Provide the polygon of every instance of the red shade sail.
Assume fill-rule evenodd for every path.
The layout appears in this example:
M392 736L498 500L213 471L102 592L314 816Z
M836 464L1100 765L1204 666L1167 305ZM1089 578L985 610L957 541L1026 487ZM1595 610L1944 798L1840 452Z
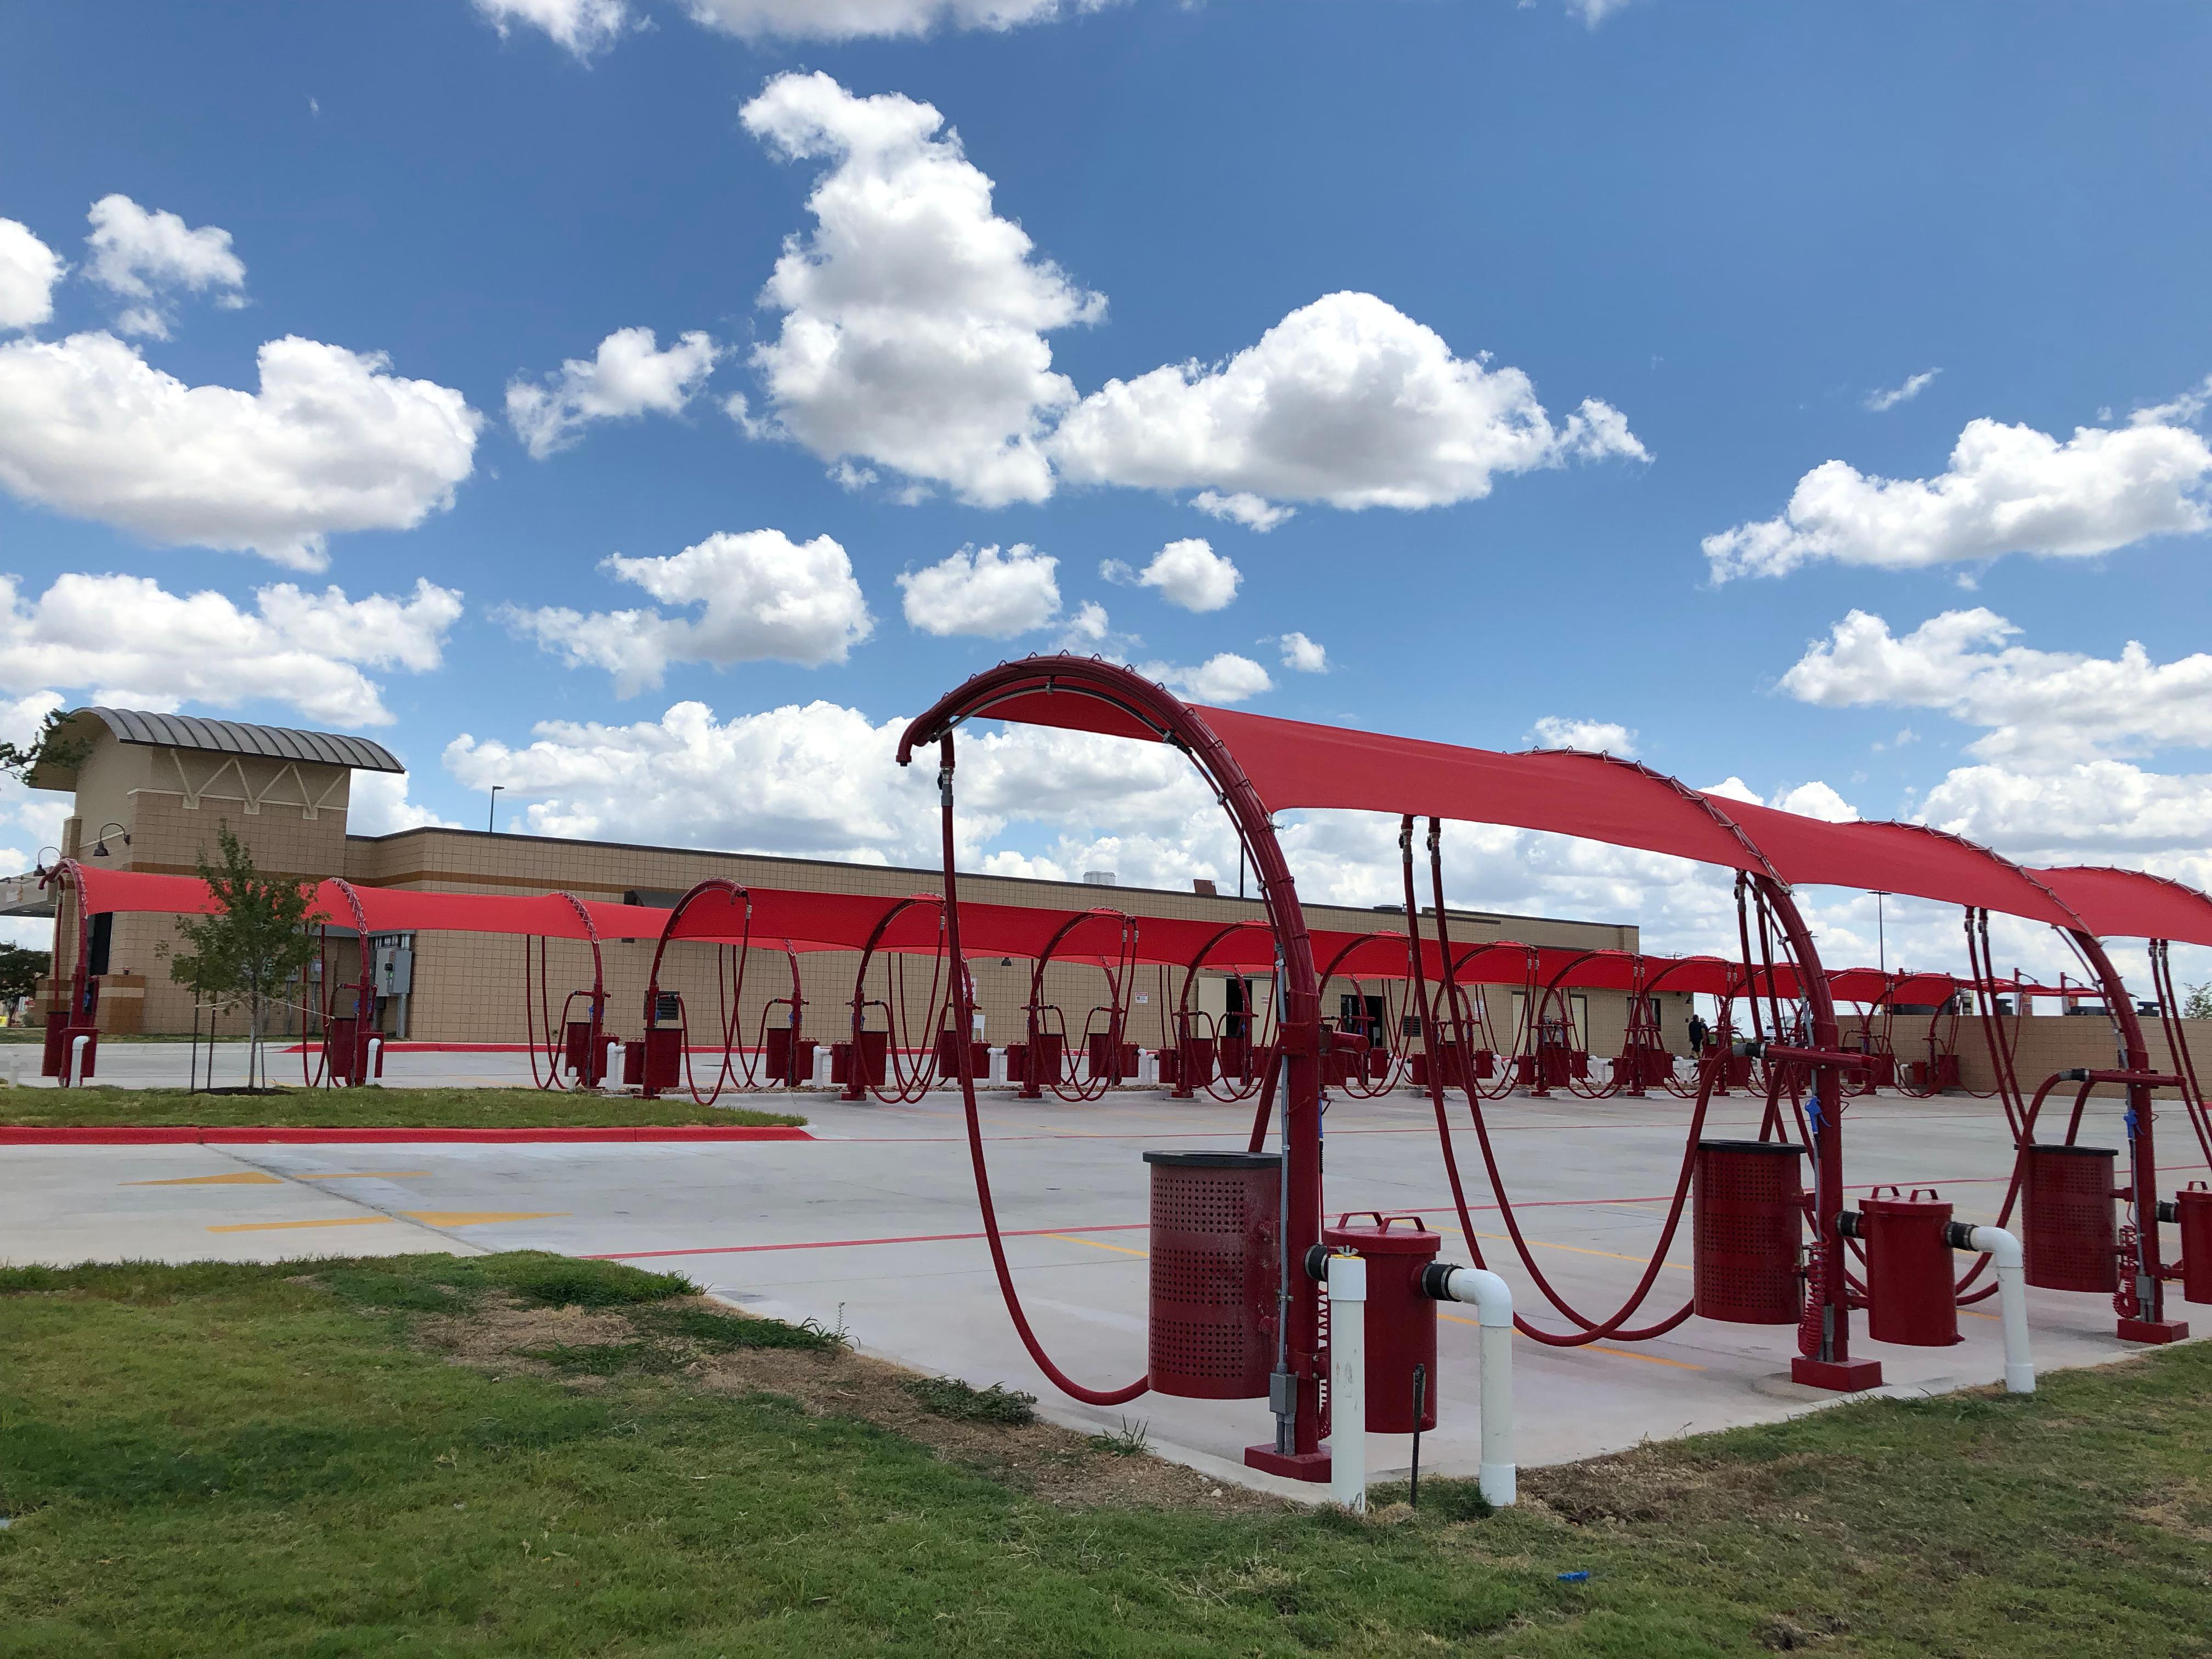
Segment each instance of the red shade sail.
M1224 743L1271 812L1297 809L1359 810L1444 817L1556 833L1772 876L1787 885L1834 885L1988 908L2060 927L2081 927L2081 920L2044 884L1984 848L1923 826L1887 823L1834 823L1701 793L1635 763L1565 750L1509 754L1203 707L1195 711ZM1042 667L1035 684L1012 688L969 714L1158 741L1159 734L1119 705L1074 688L1042 689L1053 676Z
M2142 872L2105 867L2058 867L2029 872L2056 892L2087 922L2090 931L2101 937L2158 939L2212 946L2212 897L2187 884Z

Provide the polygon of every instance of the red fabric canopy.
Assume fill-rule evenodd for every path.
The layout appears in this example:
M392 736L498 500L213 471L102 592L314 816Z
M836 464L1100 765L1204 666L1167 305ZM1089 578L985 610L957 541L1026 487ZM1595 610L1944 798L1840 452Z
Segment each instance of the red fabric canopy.
M1197 711L1228 747L1270 811L1304 809L1362 810L1451 818L1562 834L1735 869L1766 872L1786 884L1835 885L1980 906L2061 927L2081 927L2081 920L2039 881L1982 847L1921 826L1885 823L1834 823L1700 793L1634 763L1564 750L1509 754L1203 707ZM1157 740L1158 734L1115 704L1064 684L1054 690L1017 690L970 712L990 718Z
M805 951L861 950L874 936L878 951L934 954L942 944L940 903L933 893L902 898L769 889L703 890L680 909L574 902L561 893L521 896L428 892L325 882L318 885L314 914L328 926L380 933L453 931L577 939L670 939ZM1274 968L1274 938L1265 922L1125 916L1121 912L971 903L962 906L963 941L970 961L997 956L1034 961L1049 947L1055 961L1082 964L1200 965L1266 977ZM1715 957L1678 958L1499 940L1453 945L1458 983L1644 993L1743 994L1747 981L1739 964ZM208 884L197 878L79 866L87 913L209 914L216 908ZM1311 934L1316 963L1340 979L1396 981L1412 976L1405 936L1397 931L1360 933L1322 930ZM1887 986L1898 1002L1939 1002L1956 988L1948 975L1887 975L1855 969L1832 977L1835 995L1848 1000L1878 1000ZM1434 936L1423 937L1423 973L1432 985L1443 981L1443 960ZM1793 1000L1800 991L1794 969L1777 964L1774 992ZM1765 994L1763 971L1751 981ZM2197 897L2210 919L2212 902Z
M2101 937L2160 939L2212 946L2212 899L2194 887L2143 872L2104 867L2060 867L2031 872L2084 918L2092 932Z

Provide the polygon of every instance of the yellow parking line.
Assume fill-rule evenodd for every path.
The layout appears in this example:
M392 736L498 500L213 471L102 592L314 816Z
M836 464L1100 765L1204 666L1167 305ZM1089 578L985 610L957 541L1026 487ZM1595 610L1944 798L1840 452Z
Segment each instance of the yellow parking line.
M457 1227L502 1223L565 1216L571 1212L479 1212L410 1211L401 1213L432 1227Z
M1593 1344L1580 1345L1588 1352L1675 1368L1702 1371L1706 1369L1702 1365L1654 1354L1643 1353ZM1442 1321L1471 1326L1479 1326L1480 1321L1440 1313L1438 1316Z
M271 1231L392 1224L394 1218L373 1215L345 1218L210 1225L205 1229L211 1233L224 1234Z
M1149 1252L1105 1243L1073 1235L1058 1234L1045 1234L1042 1237L1086 1245L1097 1249L1139 1257L1148 1257Z

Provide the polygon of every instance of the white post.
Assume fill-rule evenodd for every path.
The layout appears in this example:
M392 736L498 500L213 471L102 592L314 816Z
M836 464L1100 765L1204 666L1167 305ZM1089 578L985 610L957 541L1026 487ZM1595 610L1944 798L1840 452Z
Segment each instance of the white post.
M1996 1273L2005 1353L2005 1384L2008 1393L2028 1394L2035 1391L2035 1375L2031 1356L2025 1295L2024 1263L2021 1243L2012 1232L1992 1226L1975 1226L1969 1234L1972 1249L1991 1255Z
M623 1041L618 1036L605 1036L600 1089L605 1092L617 1092L623 1085L622 1080L622 1065Z
M83 1078L83 1055L91 1038L87 1034L79 1034L71 1037L66 1080L69 1086L79 1086Z
M811 1081L814 1087L826 1087L830 1085L833 1057L830 1046L823 1043L816 1048Z
M1334 1501L1356 1515L1365 1513L1367 1486L1364 1332L1367 1286L1365 1263L1358 1255L1345 1252L1328 1255L1327 1280L1329 1301L1331 1492Z
M1140 1049L1136 1081L1140 1086L1157 1086L1159 1080L1159 1064L1157 1052Z
M368 1039L362 1084L375 1084L379 1077L383 1039L380 1036L373 1036Z
M992 1085L1005 1085L1010 1081L1007 1051L1003 1045L991 1048L987 1081Z
M1447 1287L1452 1299L1476 1306L1480 1328L1480 1458L1477 1484L1483 1495L1496 1507L1510 1507L1516 1500L1512 1374L1513 1306L1511 1289L1502 1278L1489 1270L1461 1267L1451 1270Z

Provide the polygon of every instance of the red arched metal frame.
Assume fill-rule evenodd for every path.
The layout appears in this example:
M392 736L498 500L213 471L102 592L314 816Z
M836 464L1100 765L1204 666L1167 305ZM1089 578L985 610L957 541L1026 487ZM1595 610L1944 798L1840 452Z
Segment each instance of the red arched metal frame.
M379 1000L374 985L369 944L369 926L360 895L351 883L334 877L323 884L336 890L345 902L357 935L356 981L354 988L356 1030L366 1029L378 1018ZM323 1038L321 1060L316 1081L336 1082L329 1064L329 1037L331 1024L331 991L326 988L322 1000ZM350 1060L349 1086L364 1086L368 1082L368 1066ZM307 1064L307 1045L303 1031L301 1048L303 1071ZM325 936L330 919L326 915L320 917ZM365 1043L356 1048L356 1054L365 1056Z
M1190 1002L1201 969L1218 947L1240 933L1271 927L1270 923L1242 918L1224 925L1203 941L1183 966L1183 979L1176 1018L1176 1049L1178 1058L1177 1080L1170 1093L1174 1098L1194 1098L1189 1058L1194 1042L1211 1043L1210 1053L1218 1060L1223 1036L1217 1030L1203 1038L1193 1036L1194 1016ZM1242 1017L1246 1020L1244 1077L1237 1085L1223 1091L1213 1086L1211 1061L1205 1089L1211 1098L1225 1102L1240 1101L1267 1091L1266 1082L1275 1044L1258 1045L1255 1040L1257 1021L1248 1006ZM1261 1064L1255 1065L1263 1046L1268 1051ZM1212 1025L1212 1017L1201 1009L1196 1013ZM1274 1013L1279 1035L1279 1010ZM1240 974L1249 986L1251 975ZM1315 1005L1319 1013L1318 988ZM1317 976L1316 987L1325 981Z
M566 1054L566 1032L571 1010L580 998L586 1000L587 1030L582 1066L578 1069L576 1087L592 1088L601 1080L605 1061L604 1021L605 1000L601 939L590 907L567 891L557 891L547 896L564 901L576 915L592 957L592 984L589 992L573 990L566 994L557 1020L550 1006L547 960L550 935L524 935L524 981L526 1024L534 1084L542 1090L563 1089L559 1073ZM535 937L538 946L538 1006L532 1008L530 944ZM548 1024L544 1030L546 1070L543 1078L538 1073L540 1030L538 1022L541 1013Z
M1227 813L1257 878L1279 963L1277 1017L1281 1060L1277 1073L1285 1097L1280 1321L1278 1371L1289 1378L1273 1444L1247 1449L1247 1462L1255 1467L1310 1480L1325 1478L1329 1459L1322 1446L1321 1391L1323 1364L1317 1283L1292 1267L1321 1237L1319 985L1304 916L1266 805L1231 751L1204 719L1164 689L1120 666L1095 660L1061 657L1003 666L975 677L914 721L901 738L897 762L909 765L917 746L939 744L944 882L960 1030L969 1029L973 1009L959 944L953 817L956 727L1009 696L1038 691L1103 702L1186 754L1198 768ZM1056 1383L1079 1397L1105 1404L1133 1397L1146 1384L1106 1393L1076 1389L1047 1358L1020 1309L992 1208L973 1084L963 1067L962 1086L978 1194L1000 1289L1025 1346Z
M964 986L967 977L965 963L957 954L957 932L950 927L948 915L953 902L948 885L947 894L915 894L893 901L877 919L863 946L855 970L851 1003L848 1080L841 1098L857 1103L871 1092L885 1100L911 1101L921 1098L933 1082L936 1034L943 1026L944 994L952 994L947 979ZM900 1025L907 1010L902 980L898 997L876 1003L866 994L866 975L894 921L911 908L933 908L939 915L938 948L933 957L933 981L921 1028L928 1041L920 1045L914 1073L903 1072ZM865 1015L869 1006L883 1006L886 1017L884 1084L881 1087L870 1080L864 1056ZM972 1028L972 1000L962 1008L957 1030L964 1033ZM951 958L951 972L945 974L948 952ZM902 963L906 952L892 953Z
M710 1104L718 1098L732 1073L732 1012L742 997L744 959L750 949L752 909L750 890L726 878L708 878L687 889L672 908L657 939L641 1005L641 1032L649 1034L654 1027L659 1003L660 974L669 945L679 937L677 931L684 917L711 894L741 911L740 930L736 945L739 958L738 984L716 1011L723 1024L724 1041L712 1091L701 1103ZM679 1045L684 1079L696 1099L700 1097L690 1069L688 1007L679 998ZM655 1099L661 1092L649 1064L640 1069L642 1097ZM717 951L719 969L721 951L732 943L719 937L704 941ZM793 961L794 998L798 993L795 955Z
M1037 1060L1044 1032L1042 1016L1048 1006L1058 1015L1063 1054L1072 1073L1074 1053L1063 1011L1043 1001L1044 975L1063 945L1079 930L1104 922L1115 923L1117 933L1112 957L1100 954L1099 965L1108 981L1109 998L1106 1036L1110 1064L1103 1076L1091 1076L1079 1083L1065 1083L1056 1075L1049 1084L1057 1097L1079 1102L1100 1099L1119 1077L1120 1053L1128 1022L1128 1000L1134 988L1138 926L1133 915L1106 907L1070 913L1047 939L1033 959L1029 996L1024 1008L1028 1066L1018 1093L1022 1099L1041 1099L1043 1090ZM1085 1054L1089 1051L1095 1006L1086 1017L1084 1032ZM957 1035L964 1042L969 1034L964 1030Z

